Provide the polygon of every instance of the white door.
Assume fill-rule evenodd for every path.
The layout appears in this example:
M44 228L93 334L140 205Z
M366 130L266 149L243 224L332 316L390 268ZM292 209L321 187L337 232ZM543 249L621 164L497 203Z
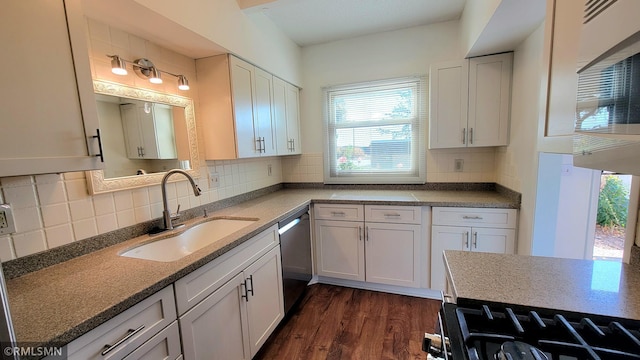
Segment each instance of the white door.
M466 132L467 124L468 80L468 62L465 60L435 64L430 67L430 83L429 148L454 148L465 147L467 142L467 136Z
M365 228L366 279L369 282L410 287L420 287L419 273L420 267L420 251L421 225L379 223L366 223Z
M245 300L241 297L244 293L244 275L240 273L197 305L180 317L179 322L182 336L184 360L204 360L251 359L250 353L248 327Z
M317 258L318 262L317 267L318 275L323 276L353 280L365 281L365 263L363 233L363 222L317 220L315 223L316 234Z
M280 322L284 316L284 304L282 282L282 271L280 247L276 246L250 266L243 272L247 286L247 293L246 302L249 328L250 352L252 357L254 356Z
M508 145L508 138L512 64L512 53L501 54L471 58L469 62L469 96L468 119L468 146L495 146Z
M256 67L232 56L230 58L232 95L238 158L259 156L257 140L258 135L254 131L254 108L255 68Z
M478 252L501 253L510 254L514 253L515 243L515 229L477 228L472 228L470 251Z
M467 227L444 226L436 225L432 225L432 232L431 271L431 288L438 290L445 290L445 270L443 256L444 250L468 250L469 246L471 232L471 228Z

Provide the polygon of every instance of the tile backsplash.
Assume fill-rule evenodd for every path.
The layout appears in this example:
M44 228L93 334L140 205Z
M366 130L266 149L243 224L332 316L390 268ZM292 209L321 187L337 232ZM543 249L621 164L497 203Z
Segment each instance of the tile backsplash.
M160 185L89 196L84 172L0 178L0 201L12 204L17 233L0 237L0 258L3 262L139 223L161 217L163 208ZM187 182L178 178L167 185L167 195L171 211L175 211L179 203L183 210L277 184L282 182L282 166L279 158L266 158L207 162L200 170L201 177L196 180L203 192L198 198L193 195ZM208 173L216 172L219 177L219 187L211 188L208 184ZM271 166L271 176L267 169Z

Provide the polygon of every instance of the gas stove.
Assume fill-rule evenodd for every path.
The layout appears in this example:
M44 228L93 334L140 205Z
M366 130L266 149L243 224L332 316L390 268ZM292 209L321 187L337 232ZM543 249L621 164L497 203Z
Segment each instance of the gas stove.
M620 360L635 359L640 360L640 320L622 319L604 316L496 303L481 303L473 301L465 301L457 304L444 303L441 312L444 332L449 338L450 348L445 351L446 358L456 360L517 359L581 360L585 359Z

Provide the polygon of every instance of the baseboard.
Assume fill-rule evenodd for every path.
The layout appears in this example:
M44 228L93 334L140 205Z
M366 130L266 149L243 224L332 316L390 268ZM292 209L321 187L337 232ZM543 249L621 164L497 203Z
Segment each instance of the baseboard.
M314 276L314 277L309 284L319 283L340 286L348 287L366 290L376 291L396 294L438 300L442 301L443 297L442 292L438 290L419 288L412 288L381 284L341 279L319 276Z

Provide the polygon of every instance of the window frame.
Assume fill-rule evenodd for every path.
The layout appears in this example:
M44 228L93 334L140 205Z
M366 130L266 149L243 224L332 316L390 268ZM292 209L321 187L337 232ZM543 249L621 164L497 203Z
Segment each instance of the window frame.
M324 169L324 183L329 184L424 184L426 180L426 154L425 150L428 107L428 86L426 75L421 75L347 84L323 88L323 114L324 156L325 162ZM386 87L403 83L412 83L417 89L415 101L417 121L412 122L411 153L416 168L414 174L400 173L368 172L364 173L355 172L339 175L331 170L336 165L335 161L337 148L335 130L341 128L349 128L368 127L380 125L406 124L406 120L402 121L395 119L372 121L351 126L337 125L330 118L332 105L331 100L331 95L337 92L345 92L363 89L381 87L381 91Z

